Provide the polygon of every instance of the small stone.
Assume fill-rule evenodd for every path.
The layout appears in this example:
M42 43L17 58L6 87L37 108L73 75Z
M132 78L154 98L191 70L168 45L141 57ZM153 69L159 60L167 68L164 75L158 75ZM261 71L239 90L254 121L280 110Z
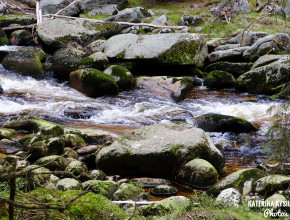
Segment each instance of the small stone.
M56 186L58 190L64 191L71 190L81 190L82 188L82 184L78 181L74 179L70 178L67 178L59 180Z
M153 195L156 196L172 196L177 194L177 189L175 187L166 185L159 185L155 187L149 192Z
M229 188L222 191L221 192L216 199L216 201L219 201L223 203L224 205L228 206L235 205L233 206L238 206L238 205L241 201L241 195L238 190L237 190L233 188Z

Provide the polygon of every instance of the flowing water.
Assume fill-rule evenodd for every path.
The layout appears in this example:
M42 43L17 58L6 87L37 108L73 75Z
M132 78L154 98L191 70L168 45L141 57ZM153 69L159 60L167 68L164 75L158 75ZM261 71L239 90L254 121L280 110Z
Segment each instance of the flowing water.
M114 97L110 97L90 98L71 88L65 83L60 83L48 75L41 79L37 79L21 76L15 73L5 70L0 64L0 85L2 85L4 92L0 97L0 123L4 123L8 119L16 115L23 114L29 114L53 121L71 126L96 127L113 131L120 134L127 132L135 128L157 123L161 123L171 120L183 121L193 124L195 117L208 113L218 113L240 117L244 118L259 127L259 131L255 134L250 135L250 144L244 141L243 135L235 135L228 133L210 133L212 140L222 151L225 155L228 168L228 174L242 167L254 166L254 159L263 155L263 151L259 146L265 141L264 135L274 119L267 113L267 109L272 105L278 103L278 101L271 101L265 96L258 96L246 94L240 94L230 90L223 90L219 91L209 90L203 87L191 90L186 99L176 104L171 100L165 100L149 95L139 93L135 91L123 92ZM72 117L74 112L84 112L89 115L82 118Z

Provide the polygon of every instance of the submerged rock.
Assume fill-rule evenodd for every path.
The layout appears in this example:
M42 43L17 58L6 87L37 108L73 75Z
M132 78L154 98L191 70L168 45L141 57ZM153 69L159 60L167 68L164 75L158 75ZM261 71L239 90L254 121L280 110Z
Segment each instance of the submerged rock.
M107 40L102 46L104 53L110 58L115 58L125 60L130 60L135 59L141 61L154 61L163 64L188 65L187 64L195 65L198 67L202 67L204 63L205 59L207 55L207 48L205 39L199 35L195 34L181 33L170 33L168 34L140 35L132 34L124 34L115 36Z
M200 159L193 159L182 166L179 171L177 175L176 180L184 184L200 188L206 188L212 185L216 182L218 177L218 173L214 166L213 166L208 162L206 160Z
M235 88L239 90L248 92L252 93L265 94L275 94L280 90L275 88L286 82L290 82L290 56L284 56L284 57L270 64L253 69L240 76L236 81Z
M229 188L233 188L239 190L241 193L245 182L251 180L256 180L267 175L266 174L265 172L259 169L255 168L249 168L247 169L243 169L235 172L227 176L219 182L214 185L209 189L206 192L215 196L216 196L223 190Z
M159 186L155 186L150 192L152 195L157 196L172 196L176 195L178 191L175 187L166 185L157 185Z
M193 81L192 77L175 77L161 76L158 76L154 77L138 77L136 81L136 91L145 94L143 93L148 93L158 97L165 98L169 99L170 98L174 99L175 101L179 101L184 98L189 91L192 87L193 83Z
M37 33L40 39L48 46L59 48L64 47L71 42L75 42L81 44L85 44L86 45L95 40L104 37L108 37L113 35L117 33L119 25L115 23L106 22L102 23L90 22L86 21L57 19L53 19L49 20L45 20L42 24L37 25Z
M259 130L249 122L247 120L240 118L232 116L225 115L219 114L210 113L197 117L196 120L199 128L203 129L208 132L233 132L238 133L256 131Z
M117 139L112 145L103 148L97 155L96 162L98 166L108 174L131 175L141 175L155 177L171 177L181 162L185 162L197 157L202 158L212 163L215 168L220 172L224 166L224 160L222 155L216 147L213 144L208 136L203 130L196 128L191 125L183 123L169 123L167 124L159 124L148 126L135 130L128 134Z
M141 177L139 178L134 178L129 181L135 185L140 186L142 186L144 188L152 188L159 185L169 185L171 182L169 180L157 178Z
M233 87L235 82L235 77L231 74L227 72L218 70L210 72L205 78L204 81L204 85L208 87L209 88L224 88Z
M119 90L118 86L116 82L113 78L113 77L106 74L98 70L90 68L86 69L80 69L76 71L70 73L70 78L69 82L71 87L87 95L87 96L95 98L96 97L106 95L114 95L118 94Z

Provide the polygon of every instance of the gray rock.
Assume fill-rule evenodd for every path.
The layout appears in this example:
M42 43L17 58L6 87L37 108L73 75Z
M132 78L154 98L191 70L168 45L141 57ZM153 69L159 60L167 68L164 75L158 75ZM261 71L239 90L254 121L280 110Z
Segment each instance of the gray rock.
M281 59L282 58L288 56L286 55L277 55L267 54L261 57L257 60L255 62L252 67L252 69L253 69L263 66L270 64L276 61Z
M287 1L287 2L284 10L287 18L289 18L290 16L290 0Z
M281 52L287 49L290 43L290 39L288 35L289 34L281 33L280 34L270 35L260 39L254 43L251 47L244 51L243 56L246 60L252 61L257 60L259 57L269 53L273 54Z
M71 2L68 0L41 0L39 5L41 10L44 15L47 14L54 14L58 12L60 10L68 6ZM72 5L65 10L58 14L61 14L59 15L73 16L78 14L79 12L79 8L77 7L77 3L73 4L75 5Z
M36 22L36 18L35 16L19 15L14 15L10 14L12 15L6 15L2 17L1 16L0 23L0 28L3 27L7 27L13 24L13 26L19 25L21 26L35 24Z
M241 44L242 40L244 40L243 45L244 46L250 46L252 45L258 40L267 36L271 34L264 32L255 32L251 31L249 32L242 32L240 33L236 36L232 38L227 41L228 44Z
M214 49L222 44L222 40L224 39L220 38L214 38L216 39L212 39L207 41L207 45L210 51L214 50Z
M232 49L224 50L215 51L209 54L208 57L208 58L210 62L225 61L237 61L241 62L242 58L243 60L243 55L246 50L250 48L251 47L247 46L245 47L241 47Z
M251 13L251 7L250 9L249 1L247 0L238 0L240 1L236 1L234 7L236 11L236 12L240 12L245 14L247 13Z
M163 216L166 214L180 213L189 211L193 206L193 201L183 196L173 196L171 197L163 200L146 206L141 208L140 213L146 217L151 216Z
M116 15L109 18L105 19L105 21L116 22L125 22L136 23L140 23L144 18L149 17L152 15L145 9L141 7L137 7L135 8L128 8L121 11Z
M39 166L45 165L45 167L52 171L55 170L65 170L68 164L68 160L61 156L56 155L53 155L49 156L43 157L37 160L34 164L37 165L41 165Z
M191 77L173 77L161 76L158 76L154 77L138 77L136 81L136 91L140 93L145 93L153 95L159 97L167 99L173 98L175 101L179 101L184 98L191 88L192 88L193 80Z
M88 16L93 16L103 14L109 15L113 15L117 14L119 9L118 6L119 5L114 4L111 4L107 5L103 5L97 8L92 9L92 10L87 13Z
M62 191L73 190L81 190L82 188L82 184L77 180L70 178L64 178L66 179L62 179L58 181L56 185L57 189Z
M170 183L170 181L165 179L155 178L144 177L140 177L138 178L134 178L130 180L130 182L138 186L142 186L144 188L152 188L159 185L169 185Z
M135 85L135 80L131 72L125 68L121 66L117 65L113 65L111 66L105 70L104 71L105 74L112 76L117 83L120 90L128 90L134 87Z
M281 190L285 190L289 188L290 184L290 178L289 176L277 175L268 175L270 176L263 177L254 182L254 186L255 192L256 192L261 195L270 195Z
M178 191L175 187L166 185L157 185L159 186L155 186L150 192L152 195L157 196L172 196L176 195Z
M115 193L118 188L118 186L115 182L111 181L110 181L91 180L82 183L83 189L85 189L93 192L96 193L100 194L108 198L112 198L114 193Z
M4 2L0 2L0 16L2 16L6 14L10 14L9 8L8 5Z
M0 28L0 46L3 45L8 45L9 43L9 41L5 32ZM2 55L1 53L1 57L2 59Z
M21 150L22 148L22 144L19 143L19 142L7 139L3 139L1 140L0 141L0 147L1 151L3 151L8 154L11 154L16 153L16 152Z
M243 169L235 172L227 176L223 179L214 185L209 189L207 190L207 194L210 194L216 196L223 190L229 188L234 188L240 191L241 192L245 182L251 180L256 180L267 175L266 174L265 172L259 169L255 168L249 168L247 169Z
M108 173L123 175L138 175L162 177L168 177L172 176L173 172L179 165L181 160L184 162L191 160L197 157L202 158L208 161L220 172L224 166L224 160L222 155L216 147L213 144L206 133L202 130L184 123L169 123L167 124L158 124L144 127L133 131L125 136L120 137L111 145L102 149L97 155L96 162L99 168Z
M17 31L13 31L10 36L10 42L12 45L25 46L30 46L35 45L35 42L33 40L31 32L30 32L26 30L15 30Z
M290 56L286 56L274 62L267 65L256 68L249 71L240 76L236 81L235 88L239 90L248 92L252 93L265 94L273 94L277 93L280 89L274 89L278 86L286 82L290 82L290 74L289 76L290 68Z
M267 198L265 202L273 203L271 202L275 203L274 204L273 208L275 209L279 207L278 204L283 204L283 202L286 202L287 204L287 200L286 197L280 194L276 194L278 193L274 194L268 198Z
M258 129L249 122L247 120L240 118L226 115L209 113L198 117L196 119L199 128L203 129L208 132L230 132L241 133L246 132L257 131Z
M97 145L90 145L85 147L84 147L77 150L77 153L82 156L85 155L94 153L99 151L102 147L103 146Z
M3 139L9 139L15 135L18 133L14 130L12 129L3 128L0 128L0 140Z
M106 180L106 175L103 171L99 170L91 170L89 174L92 179L95 180Z
M104 40L101 39L94 41L88 45L87 44L87 48L91 53L100 52L102 51L102 47L101 45L106 41Z
M130 34L128 33L135 34L140 34L140 29L141 31L140 27L136 26L132 26L132 27L127 28L122 31L121 34Z
M177 181L190 186L201 188L206 188L212 185L216 182L218 177L218 173L216 169L207 161L202 159L197 158L190 161L183 165L182 166L179 171L176 178Z
M110 14L110 15L116 11L117 10L123 9L128 3L128 1L126 0L84 0L80 0L77 4L82 14L83 13L87 13L91 15L102 14Z
M86 53L82 51L72 47L67 47L59 49L53 53L53 59L57 59L57 58L65 56L73 57L77 59L80 59L85 57L86 55Z
M25 4L29 6L30 7L34 8L36 5L36 4L35 0L15 0L17 1Z
M240 63L226 62L223 61L219 62L213 63L209 65L205 68L206 73L207 72L215 71L217 70L224 71L230 73L236 78L250 70L253 65L253 63Z
M208 87L209 88L226 88L233 87L235 82L235 77L231 74L227 72L218 70L210 72L208 75L207 74L204 80L204 86Z
M123 200L131 200L135 201L140 199L142 197L143 191L142 189L131 184L126 183L122 183L119 188L114 194L114 200L118 201Z
M119 35L113 37L108 40L102 45L105 55L109 58L116 58L126 60L136 59L143 60L153 60L159 63L182 65L189 64L193 64L199 67L203 66L205 59L207 55L207 48L205 39L199 35L195 34L172 33L168 34L144 35L127 34Z
M234 49L240 47L240 44L224 44L226 45L217 46L219 47L215 48L215 51L224 50Z
M85 164L79 161L73 161L69 163L65 170L66 171L70 172L74 175L77 176L81 175L85 175L88 171L88 170Z
M238 205L241 201L241 195L239 191L233 188L229 188L220 192L216 199L217 202L221 203L226 206L230 206L235 205L233 206L238 206Z
M168 19L166 15L162 15L152 21L151 24L163 26L167 24L166 23Z
M178 22L178 25L181 26L197 26L205 22L204 21L201 17L197 16L185 15L183 16L182 16Z
M40 39L48 46L59 48L64 47L68 44L74 42L81 44L86 45L94 41L103 37L108 37L115 34L119 32L118 27L120 26L115 23L107 23L109 22L100 23L84 21L76 20L52 19L50 20L46 20L42 23L37 26L37 33Z

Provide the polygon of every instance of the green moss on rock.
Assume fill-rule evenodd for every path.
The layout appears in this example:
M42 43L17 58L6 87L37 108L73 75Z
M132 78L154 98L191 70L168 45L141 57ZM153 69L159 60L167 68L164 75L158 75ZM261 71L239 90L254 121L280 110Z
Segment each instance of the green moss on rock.
M213 71L208 74L205 78L204 81L204 85L210 88L224 88L233 87L235 82L235 79L233 75L227 72L216 70L218 71Z
M113 65L106 69L104 72L105 73L112 76L117 83L120 90L127 90L134 87L135 83L135 80L131 72L125 68L121 66L117 65Z
M114 193L115 193L118 187L118 186L115 182L109 181L92 180L88 180L82 184L84 189L86 189L98 194L100 194L106 197L107 198L112 198Z
M9 43L9 41L5 32L1 29L0 30L0 46L3 45L8 45Z
M0 139L5 139L3 138L8 139L9 139L18 133L14 130L13 129L1 128L0 128Z

